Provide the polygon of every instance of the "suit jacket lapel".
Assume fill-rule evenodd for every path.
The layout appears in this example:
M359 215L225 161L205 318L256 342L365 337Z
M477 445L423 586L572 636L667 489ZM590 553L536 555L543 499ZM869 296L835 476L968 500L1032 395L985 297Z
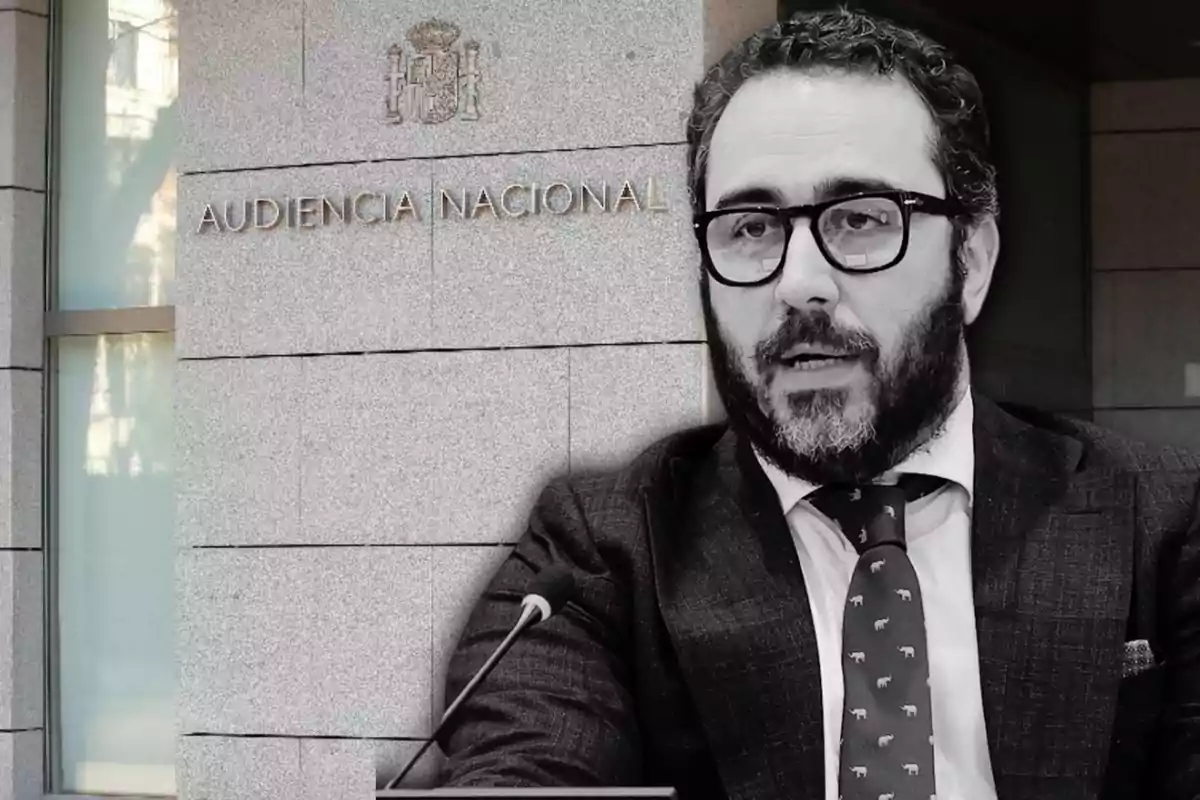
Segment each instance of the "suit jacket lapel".
M675 461L671 497L646 497L659 604L730 800L769 800L773 798L819 797L824 795L823 727L820 671L811 611L798 558L777 498L749 449L728 432L717 445L716 457L697 462Z
M972 566L982 692L992 769L1000 796L1086 796L1098 786L1104 765L1120 676L1123 635L1131 597L1133 505L1132 480L1101 464L1077 471L1083 449L1077 440L1025 424L979 396L975 400L975 494L972 529Z

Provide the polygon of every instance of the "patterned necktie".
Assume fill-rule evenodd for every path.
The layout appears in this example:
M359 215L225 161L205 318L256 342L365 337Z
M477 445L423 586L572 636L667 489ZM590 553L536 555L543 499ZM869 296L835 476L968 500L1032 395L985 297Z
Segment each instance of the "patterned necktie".
M843 626L843 670L845 691L839 777L840 800L934 800L935 784L928 659L922 602L917 576L906 551L904 520L906 503L937 490L945 481L929 476L905 475L896 486L869 485L824 487L809 498L813 505L837 523L860 555L850 581Z

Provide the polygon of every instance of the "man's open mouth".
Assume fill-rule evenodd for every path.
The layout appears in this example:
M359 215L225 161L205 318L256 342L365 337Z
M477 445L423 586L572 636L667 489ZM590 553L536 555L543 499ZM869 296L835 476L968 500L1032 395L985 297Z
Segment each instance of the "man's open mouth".
M860 353L831 352L821 351L800 351L791 353L780 359L781 363L785 366L792 369L819 369L834 366L847 364L857 360L861 357Z

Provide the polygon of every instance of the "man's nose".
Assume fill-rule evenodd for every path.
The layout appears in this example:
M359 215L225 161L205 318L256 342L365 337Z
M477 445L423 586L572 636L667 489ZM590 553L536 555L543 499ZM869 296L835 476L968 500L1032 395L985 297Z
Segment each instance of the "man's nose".
M808 225L798 220L788 245L783 271L776 285L776 299L798 309L809 309L819 306L831 311L840 299L839 287L835 279L835 269L824 256Z

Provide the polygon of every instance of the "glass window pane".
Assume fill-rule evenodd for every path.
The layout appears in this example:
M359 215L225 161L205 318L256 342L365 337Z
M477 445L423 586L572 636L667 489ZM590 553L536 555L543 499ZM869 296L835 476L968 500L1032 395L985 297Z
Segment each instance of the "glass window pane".
M175 790L175 702L173 570L173 336L167 333L58 339L55 387L57 410L57 597L59 706L62 792L90 793L173 794Z
M172 304L174 270L176 179L174 168L179 128L177 97L177 15L174 0L91 0L61 3L62 31L59 121L58 263L56 309L106 308Z

